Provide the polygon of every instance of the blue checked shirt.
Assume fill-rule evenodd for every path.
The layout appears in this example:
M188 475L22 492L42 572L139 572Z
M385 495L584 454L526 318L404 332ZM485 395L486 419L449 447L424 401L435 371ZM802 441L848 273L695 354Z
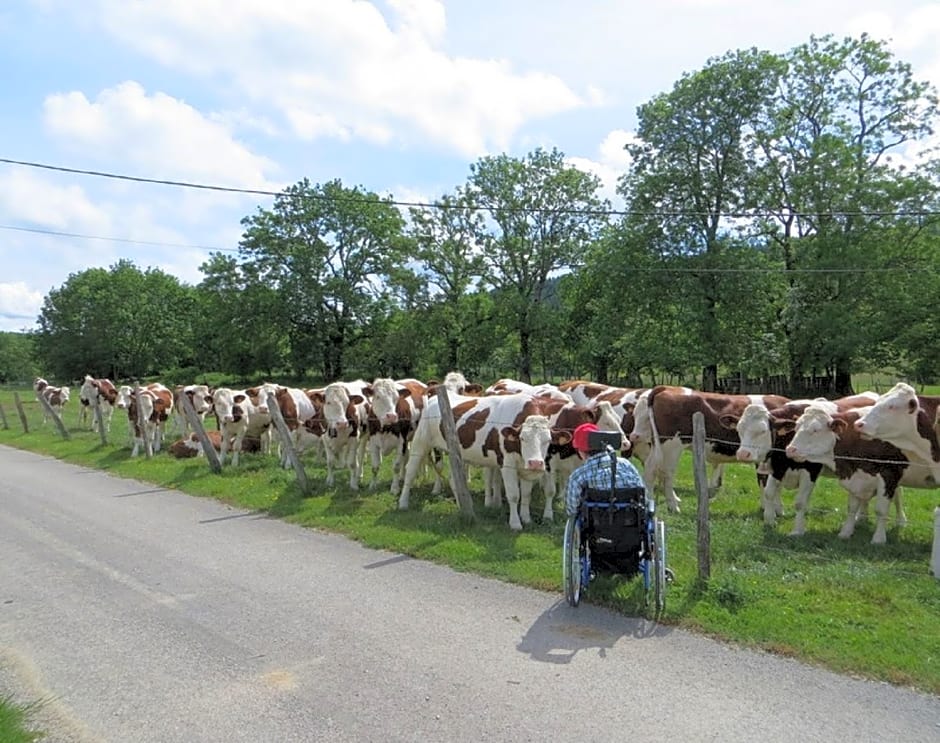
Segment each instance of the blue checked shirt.
M567 484L566 497L566 511L569 516L575 515L578 511L583 489L587 487L609 489L611 485L611 478L610 455L604 451L592 455L583 462L570 476ZM619 456L616 460L616 478L615 483L617 488L641 487L645 486L642 476L630 461Z

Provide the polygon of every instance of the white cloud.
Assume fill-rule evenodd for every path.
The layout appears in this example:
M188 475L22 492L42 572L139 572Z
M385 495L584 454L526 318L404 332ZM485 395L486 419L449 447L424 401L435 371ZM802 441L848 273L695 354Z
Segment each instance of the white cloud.
M622 130L615 130L608 133L598 147L596 159L580 157L569 157L568 162L575 167L595 175L601 180L600 196L609 200L614 204L614 208L618 208L622 200L616 192L618 180L630 167L632 160L628 152L624 149L625 145L636 141L635 133Z
M87 154L89 150L108 153L110 158L132 164L151 177L171 176L238 187L272 190L272 186L263 173L276 167L268 158L255 155L248 148L236 141L223 123L205 116L188 104L163 93L147 94L141 85L133 81L127 81L101 92L92 103L81 91L49 95L44 104L44 123L49 133L71 149Z
M390 19L386 19L375 4L346 0L314 3L276 0L260 3L250 0L202 0L165 0L158 4L103 0L82 8L91 15L114 36L166 66L202 77L232 81L234 96L246 96L256 104L274 108L299 137L358 137L377 143L427 141L471 158L506 146L519 127L533 118L545 117L587 105L584 99L556 76L537 72L519 72L506 59L478 59L447 55L443 48L446 26L444 5L437 0L395 0L388 3ZM593 102L601 97L595 89L588 94Z
M31 289L23 282L15 282L11 283L0 283L0 330L9 331L19 331L25 329L32 329L42 306L43 296L40 292Z

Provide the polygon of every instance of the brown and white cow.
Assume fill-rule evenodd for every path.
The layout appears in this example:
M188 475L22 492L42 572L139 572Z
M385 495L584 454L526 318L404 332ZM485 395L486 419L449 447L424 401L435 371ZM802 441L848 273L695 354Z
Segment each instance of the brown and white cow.
M57 387L50 385L44 378L38 377L34 380L33 387L38 399L42 398L56 414L61 417L63 408L70 398L70 390L69 386ZM42 406L42 423L45 424L49 417L45 406Z
M368 420L369 434L367 448L371 470L370 490L376 490L378 482L377 476L384 456L394 452L393 473L390 489L393 494L398 494L408 457L410 443L424 407L427 385L415 379L394 380L390 378L377 378L363 390L368 398Z
M164 440L166 423L173 410L173 393L161 383L152 383L139 387L139 395L134 395L134 388L125 385L119 389L115 407L126 410L133 441L132 457L138 456L141 447L149 440L153 454L160 451ZM138 407L141 412L138 416Z
M319 402L321 406L326 426L326 433L322 440L326 457L327 477L325 482L329 486L334 485L336 469L349 469L349 489L358 490L361 478L363 461L368 441L368 414L365 390L368 385L362 379L351 382L333 382L326 386Z
M264 383L258 386L248 388L244 391L249 395L253 406L253 410L249 420L249 436L261 438L261 451L266 454L271 452L274 438L274 425L268 406L268 399L270 395L274 395L276 400L277 391L281 386L274 383Z
M237 468L240 452L246 451L245 442L247 437L260 439L270 426L270 416L267 410L262 415L257 409L247 391L222 387L215 390L213 394L213 406L222 434L222 442L220 450L220 461L223 463L230 448L232 452L232 466Z
M679 499L674 490L674 477L683 450L691 445L694 413L702 411L705 425L706 459L714 468L708 485L714 490L721 486L723 464L739 461L735 455L740 443L737 433L733 428L722 424L722 416L739 416L749 404L761 405L766 408L779 407L787 402L788 398L777 395L730 395L702 392L680 387L658 386L639 398L636 406L634 428L630 436L631 443L649 442L652 450L644 465L643 476L648 490L654 487L658 476L662 477L663 487L669 510L679 512Z
M478 383L470 383L460 371L453 371L446 374L443 382L432 380L427 383L427 391L426 396L430 397L435 395L440 387L446 388L452 393L470 396L482 395L484 390L483 386Z
M834 471L839 482L849 495L846 519L839 533L839 538L848 538L853 534L861 506L875 497L876 526L871 542L876 545L886 542L886 525L890 504L893 498L898 508L898 524L906 523L906 517L897 499L900 493L899 484L920 488L935 488L932 474L925 468L911 468L909 461L902 451L892 444L883 440L863 438L855 426L867 408L859 408L831 413L827 407L814 404L809 406L797 420L793 438L785 451L791 459L819 462Z
M565 402L571 402L572 398L558 387L549 383L534 385L510 378L501 378L484 390L483 395L525 393L534 396L561 400Z
M172 443L168 448L168 453L172 456L178 458L190 458L204 455L204 451L196 433L191 433ZM242 452L260 452L260 439L245 437L242 442ZM222 432L215 430L210 430L205 433L216 452L221 452Z
M512 394L474 397L452 394L449 398L463 462L468 465L499 469L509 508L509 527L514 530L522 530L523 524L531 522L530 506L532 484L544 476L550 443L562 444L570 441L572 431L553 428L549 415L552 406L562 402L521 394ZM447 452L448 445L444 437L439 401L436 396L429 399L416 430L399 500L399 509L408 509L411 489L421 463L434 450ZM551 503L546 497L546 513L551 517Z
M81 387L79 395L81 405L79 411L79 425L86 424L91 409L96 405L101 420L104 424L104 431L109 432L115 404L117 400L118 390L112 381L106 378L98 379L86 374ZM91 430L98 430L98 423L92 412Z
M290 435L291 444L298 453L305 447L303 441L306 433L317 430L317 418L321 413L317 408L312 398L302 389L283 386L278 386L275 395L275 401ZM284 447L279 444L278 448L281 467L286 468L290 466L288 455ZM325 428L320 426L320 436Z
M940 415L940 396L918 395L912 386L903 382L897 384L874 403L853 425L864 438L877 438L890 443L902 450L912 462L912 467L927 467L936 484L940 485Z
M722 425L733 425L741 441L735 457L741 462L764 465L768 476L761 497L764 521L769 526L775 526L777 516L784 514L780 494L782 489L797 489L794 505L794 525L790 535L797 536L804 534L809 500L819 475L825 473L822 463L794 460L787 456L786 448L792 441L797 419L812 404L834 412L871 405L878 397L876 393L867 392L831 401L822 398L790 401L770 411L764 405L748 405L740 416L728 415L722 421Z
M208 385L202 384L177 385L174 390L174 429L184 437L192 429L185 414L182 397L187 397L197 417L204 423L205 419L212 411L212 391Z

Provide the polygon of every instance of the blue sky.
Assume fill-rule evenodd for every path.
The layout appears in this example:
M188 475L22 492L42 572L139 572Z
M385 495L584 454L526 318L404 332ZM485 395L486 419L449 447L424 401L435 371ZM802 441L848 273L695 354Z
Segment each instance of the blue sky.
M912 64L916 77L940 85L940 2L923 0L775 0L580 0L373 0L4 0L0 12L0 158L148 178L275 191L306 177L316 184L334 179L404 200L432 200L467 181L470 165L482 156L504 152L520 157L538 146L559 148L577 165L600 175L608 198L628 163L622 148L636 126L635 108L728 50L753 47L784 52L816 35L857 36L864 32L888 42L898 59ZM243 217L270 206L271 199L137 183L0 163L0 330L31 329L46 294L76 272L130 258L139 268L158 267L191 284L201 281L199 266L212 250L235 250Z

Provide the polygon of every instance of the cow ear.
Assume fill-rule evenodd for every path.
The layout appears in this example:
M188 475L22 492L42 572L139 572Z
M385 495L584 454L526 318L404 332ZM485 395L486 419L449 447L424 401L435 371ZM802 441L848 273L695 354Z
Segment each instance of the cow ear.
M552 442L558 445L564 446L569 444L572 440L572 433L566 430L552 429Z
M500 430L502 434L506 441L519 441L519 431L517 427L507 426Z
M791 434L795 431L796 426L796 422L792 420L788 420L772 419L772 426L776 434L780 436Z
M846 431L847 425L846 421L840 418L836 418L831 421L829 428L838 435L840 435Z
M736 429L736 426L739 420L739 416L731 414L724 414L719 417L719 422L721 426L727 429L734 430Z
M466 385L464 389L464 395L470 396L477 395L482 395L485 389L478 383L471 383Z
M914 414L918 411L919 407L918 401L916 399L912 399L908 401L908 413Z
M350 404L357 405L363 403L365 400L363 396L358 394L350 395Z
M246 397L246 395L242 394L238 394L233 397L233 402L237 404L237 403L241 403L245 401Z
M400 398L404 398L408 397L412 394L411 393L410 389L406 388L403 388L399 390L399 396Z
M365 396L370 397L374 396L374 391L372 386L367 386L362 388L362 392Z

